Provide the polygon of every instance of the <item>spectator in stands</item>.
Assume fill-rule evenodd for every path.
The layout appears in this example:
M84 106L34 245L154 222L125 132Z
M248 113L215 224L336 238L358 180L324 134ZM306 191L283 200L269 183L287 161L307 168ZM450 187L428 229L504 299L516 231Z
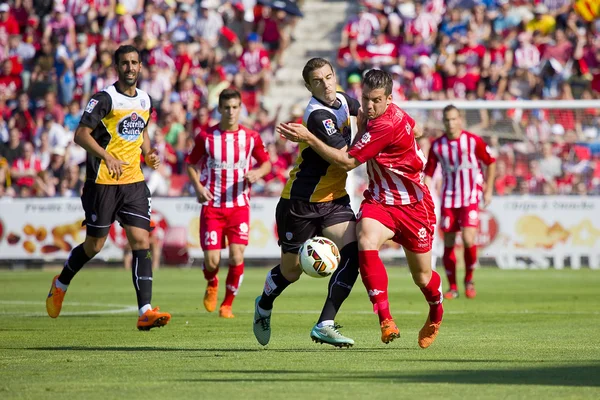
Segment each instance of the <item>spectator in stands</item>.
M14 161L22 157L24 152L24 143L21 139L21 134L19 128L15 126L9 130L9 141L6 143L0 144L0 154L7 162L9 166L12 166Z
M193 31L196 40L202 39L212 48L217 46L220 33L223 26L223 20L221 15L217 11L219 4L219 0L202 0L200 3L200 13Z
M10 173L15 187L15 191L22 197L29 197L33 195L35 179L39 172L42 171L41 161L34 153L34 146L29 142L25 142L23 145L23 152L22 156L13 161Z
M551 143L546 142L542 146L542 156L539 160L539 164L540 170L542 175L546 181L551 181L562 175L562 163L561 159L554 155Z
M240 58L239 68L243 78L244 91L258 91L262 94L268 93L269 86L271 79L271 69L270 60L267 52L261 45L258 33L251 33L247 38L247 43Z

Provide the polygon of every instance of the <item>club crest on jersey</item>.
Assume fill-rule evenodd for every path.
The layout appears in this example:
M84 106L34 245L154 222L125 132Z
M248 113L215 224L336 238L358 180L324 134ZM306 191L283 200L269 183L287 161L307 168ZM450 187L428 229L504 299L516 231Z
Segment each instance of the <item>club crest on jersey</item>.
M145 99L141 99L140 103L142 108L145 108L146 106L146 101Z
M85 109L86 114L87 113L91 113L95 107L98 103L98 101L94 99L90 99L90 100L87 105Z
M143 118L137 114L138 113L133 112L120 121L117 126L117 132L121 138L127 141L133 142L137 140L142 133L144 129L146 124Z
M335 133L336 133L337 129L332 119L327 119L323 121L322 122L325 128L327 134L331 136L332 135Z

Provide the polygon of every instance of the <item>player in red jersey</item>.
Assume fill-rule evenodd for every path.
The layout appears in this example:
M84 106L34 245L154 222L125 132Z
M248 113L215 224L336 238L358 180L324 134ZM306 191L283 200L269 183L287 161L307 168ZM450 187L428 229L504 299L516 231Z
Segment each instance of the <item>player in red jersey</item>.
M378 251L386 241L393 240L403 246L414 282L419 286L430 306L428 318L420 332L418 342L420 347L427 348L433 343L439 331L443 315L441 278L431 267L431 249L435 225L435 214L433 202L428 189L423 182L423 171L426 159L416 143L415 135L420 136L420 132L412 118L392 102L392 77L382 70L371 70L365 76L363 83L362 108L367 111L366 117L361 113L358 120L359 130L357 138L349 151L340 150L326 145L300 125L292 124L281 124L277 131L291 140L305 142L327 161L348 171L366 162L369 179L369 185L358 215L357 233L359 245L359 262L362 279L374 308L379 317L383 342L387 343L399 337L399 331L392 317L388 300L388 276Z
M483 177L481 163L487 165L487 173L483 198L485 207L491 202L495 176L495 159L490 153L490 149L479 136L463 130L460 113L455 106L450 105L443 109L443 120L445 127L445 134L432 143L425 171L427 184L435 172L438 164L442 167L443 183L441 197L441 227L444 234L444 249L443 260L450 287L449 291L443 295L447 300L459 297L456 280L456 258L454 250L456 241L456 232L461 231L464 248L465 274L465 294L467 298L474 298L476 293L473 281L473 272L477 264L477 249L475 241L479 219L478 220L479 206L483 184Z
M239 117L241 109L241 95L237 90L227 89L220 94L218 109L222 117L220 123L205 131L201 131L196 137L194 147L186 158L188 175L194 187L198 201L203 204L200 217L200 241L204 254L203 272L208 283L204 297L204 306L209 313L216 309L218 288L218 272L221 255L221 249L225 248L225 237L229 245L229 269L226 281L226 294L219 311L220 318L233 318L231 307L243 278L244 262L244 252L248 243L250 220L249 193L251 185L271 171L271 165L268 154L258 133L239 124ZM257 162L257 168L250 169L253 157ZM197 166L200 171L198 175Z

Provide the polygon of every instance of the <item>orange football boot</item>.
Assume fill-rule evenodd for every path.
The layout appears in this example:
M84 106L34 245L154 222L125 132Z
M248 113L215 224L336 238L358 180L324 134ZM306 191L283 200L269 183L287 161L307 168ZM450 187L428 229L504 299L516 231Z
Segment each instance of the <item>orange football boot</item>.
M435 340L439 332L440 324L441 326L441 321L438 323L432 323L428 315L428 317L425 324L421 330L420 330L418 339L418 343L421 348L428 348Z
M382 331L381 339L383 343L387 344L395 339L400 337L400 333L398 328L393 319L385 319L381 324L381 333Z
M214 312L216 308L217 304L218 286L207 286L204 296L204 300L203 301L205 309L209 312Z
M46 307L48 315L53 318L57 318L59 316L66 291L56 287L56 282L58 279L59 275L56 275L53 279L49 293L46 300Z
M137 325L138 330L148 331L149 330L156 327L161 327L165 325L170 321L171 317L169 313L164 312L160 312L159 306L151 310L147 310L143 315L138 318Z
M219 317L223 318L230 319L235 317L233 313L232 312L232 307L230 306L222 305L219 310Z
M469 282L465 284L465 296L470 299L472 299L476 297L476 292L475 287L473 282Z

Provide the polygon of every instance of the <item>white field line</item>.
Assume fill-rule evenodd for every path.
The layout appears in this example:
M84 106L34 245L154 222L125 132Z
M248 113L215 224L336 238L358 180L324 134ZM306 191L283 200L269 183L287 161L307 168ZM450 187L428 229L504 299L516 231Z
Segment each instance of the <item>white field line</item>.
M455 315L471 314L482 315L600 315L600 311L549 311L527 310L499 311L460 311L446 310L444 314ZM101 315L127 313L137 311L137 307L117 304L103 303L90 303L68 302L67 306L86 307L112 307L107 310L66 312L61 312L61 316ZM0 300L0 305L30 305L43 307L46 302L30 301L22 301ZM47 316L47 312L6 312L0 311L0 315L6 315L28 317L34 317ZM275 309L274 314L310 314L320 314L321 310L279 310ZM363 311L342 311L341 315L368 315L373 313L370 311L361 310ZM394 314L403 315L421 315L425 311L415 311L405 310L403 311L394 311ZM240 310L235 313L242 314L253 314L255 311L245 310Z
M89 303L69 302L65 305L79 307L96 307L109 308L109 309L90 311L77 311L71 312L65 311L61 312L60 316L73 316L96 315L118 314L134 312L138 310L137 306L129 306L117 304L103 303ZM46 317L48 316L46 312L26 312L0 311L0 315L5 316L36 317ZM0 300L0 305L23 305L38 306L41 308L45 307L45 302L33 301L22 301Z

